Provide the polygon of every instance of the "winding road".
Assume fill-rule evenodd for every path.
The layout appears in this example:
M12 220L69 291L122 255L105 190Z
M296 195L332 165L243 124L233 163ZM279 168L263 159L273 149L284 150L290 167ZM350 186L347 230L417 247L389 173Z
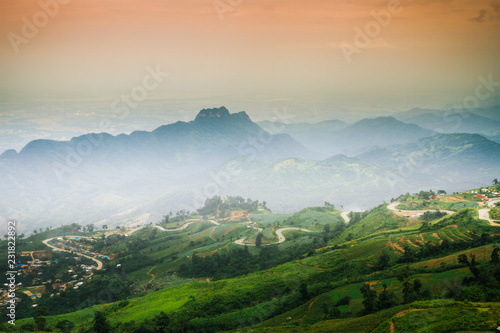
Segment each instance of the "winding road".
M276 233L278 237L278 242L270 244L265 244L267 245L271 245L283 243L286 239L284 235L282 233L283 231L292 230L297 230L307 232L311 232L311 231L307 229L301 228L287 227L289 228L283 228L276 230ZM247 244L243 243L246 238L247 237L242 237L244 238L239 239L234 242L235 244L240 245L255 246L255 244ZM261 228L255 228L260 232L264 229Z
M396 206L397 206L401 203L399 202L393 202L387 206L388 209L397 212L412 214L423 213L427 212L437 212L438 210L411 210L397 209ZM455 212L447 210L439 210L441 212L448 213L446 214L451 215L455 213Z
M311 232L310 230L301 228L295 228L291 227L289 228L282 228L277 230L276 233L279 239L277 243L275 244L279 244L282 243L286 240L282 233L284 231L291 230L295 230L307 232Z
M103 266L103 262L95 258L78 252L67 250L60 248L57 247L50 244L48 243L52 240L58 237L53 237L43 241L44 244L54 249L64 252L73 252L79 255L90 259L97 263L97 267L96 270L101 270ZM74 237L85 238L89 239L92 237L78 236L64 236L72 238Z
M493 199L488 202L487 203L487 208L479 209L478 211L479 219L485 220L488 221L491 226L500 226L500 221L496 220L492 220L489 215L490 207L493 207L495 203L500 201L500 199Z
M485 203L487 208L478 209L479 219L488 221L491 226L500 226L500 221L496 220L492 220L489 216L490 207L493 207L495 203L500 201L500 199L493 199ZM397 212L412 214L413 213L422 213L427 211L431 212L435 212L438 210L422 210L418 211L408 210L401 210L394 208L401 203L397 202L394 202L388 205L388 209ZM444 212L450 215L456 212L445 210L441 210L439 211Z
M182 230L186 229L189 225L193 224L193 223L202 221L204 220L199 220L201 221L194 221L188 222L177 228L173 229L167 229L157 225L153 225L154 228L158 228L159 230L164 231L170 232ZM134 229L127 233L129 235L139 230L148 226L149 225L145 225ZM221 224L219 223L214 220L206 220L209 222L217 226Z
M342 218L344 219L346 223L349 223L350 222L350 218L348 216L349 213L350 215L351 211L345 211L341 213Z

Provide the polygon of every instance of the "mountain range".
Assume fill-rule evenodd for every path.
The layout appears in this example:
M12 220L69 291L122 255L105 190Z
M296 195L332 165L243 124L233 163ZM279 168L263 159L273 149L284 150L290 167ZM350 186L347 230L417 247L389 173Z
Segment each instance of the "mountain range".
M67 141L36 140L29 143L18 153L10 149L0 156L0 173L3 181L0 185L0 218L18 217L23 229L75 222L106 224L155 222L168 211L182 209L193 211L214 195L240 195L263 198L273 210L285 212L329 201L353 209L361 209L378 203L381 197L388 200L404 192L420 190L438 186L449 191L461 190L473 183L490 183L497 175L500 162L500 145L480 135L463 133L443 134L389 117L361 120L351 125L338 121L327 121L314 124L278 124L281 129L277 135L269 122L254 123L245 112L231 113L224 107L201 110L194 120L162 126L150 132L140 131L114 136L104 133L87 134Z
M488 108L472 109L460 109L436 110L416 108L411 110L394 115L395 118L406 123L412 123L424 128L436 131L442 133L469 133L482 134L492 136L496 136L500 135L500 105Z

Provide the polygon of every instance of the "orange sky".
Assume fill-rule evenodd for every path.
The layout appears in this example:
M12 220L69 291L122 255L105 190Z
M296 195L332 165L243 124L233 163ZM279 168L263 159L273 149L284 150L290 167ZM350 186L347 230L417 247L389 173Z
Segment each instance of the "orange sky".
M339 0L219 0L232 11L224 12L222 21L212 0L98 0L64 0L56 14L15 52L9 33L22 37L23 17L33 23L33 16L40 15L41 3L49 3L57 0L0 0L0 51L1 99L16 100L24 96L62 98L82 98L111 95L129 90L142 81L147 66L159 66L170 73L170 77L155 91L158 96L184 98L213 96L239 98L247 100L257 97L300 100L304 103L318 100L326 104L358 107L378 105L403 108L416 106L439 107L460 101L473 92L477 84L477 77L491 75L500 82L500 54L499 39L500 25L499 0L400 0L401 13L391 15L391 22L371 39L370 45L351 57L349 64L339 46L341 42L353 44L356 26L363 30L372 19L371 11L388 10L389 1Z

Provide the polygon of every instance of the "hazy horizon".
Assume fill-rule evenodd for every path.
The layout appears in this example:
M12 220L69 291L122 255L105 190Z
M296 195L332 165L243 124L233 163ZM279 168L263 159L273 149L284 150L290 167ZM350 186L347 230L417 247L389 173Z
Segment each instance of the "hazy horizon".
M338 119L352 122L367 117L386 115L416 107L444 109L461 105L475 92L481 77L488 78L496 85L500 78L498 33L500 17L497 1L422 0L418 1L333 1L317 0L305 3L297 1L262 2L226 1L181 3L152 0L138 2L90 1L26 1L22 3L0 0L1 12L0 29L4 37L0 41L0 125L1 151L10 148L19 149L28 142L38 138L65 139L94 131L100 118L107 117L123 105L123 101L112 107L114 101L142 86L151 71L161 71L160 81L147 81L147 94L129 110L126 118L116 122L114 134L151 129L170 122L192 120L199 110L224 105L234 112L245 110L255 122L272 118L274 109L287 109L292 118L290 122L315 122L328 119ZM478 101L481 106L500 104L499 91L495 85L487 97Z
M28 0L20 2L0 0L0 146L0 154L9 149L19 150L34 139L68 140L89 133L127 134L137 130L150 131L166 124L193 120L200 110L225 106L232 115L245 110L253 122L276 119L292 123L338 119L351 124L361 119L392 115L415 108L466 110L500 105L500 45L499 41L500 11L499 0L380 0L246 1L226 0L182 2L151 0L138 1ZM453 117L440 114L375 121L342 129L343 124L288 129L277 134L260 158L243 164L244 175L232 178L232 185L220 192L266 200L277 209L290 210L326 200L356 207L369 206L384 198L433 185L449 189L467 187L474 181L494 179L498 160L500 120L494 107L470 116L466 113ZM26 154L6 154L0 164L4 193L0 216L21 215L28 223L80 219L100 221L105 218L133 218L124 207L137 207L137 214L152 214L150 220L196 197L196 186L211 185L210 175L227 160L241 158L250 140L263 135L257 125L237 115L223 124L179 126L148 135L112 138L94 147L76 140L55 145L44 142L35 143ZM447 135L437 138L436 145L455 146L458 156L447 150L425 150L410 143L420 141L433 143L433 134L459 132L485 135ZM402 171L416 154L423 157L421 164L428 165L421 170L410 164L410 175ZM54 165L69 167L73 175L62 182ZM345 192L363 186L368 194L361 198ZM93 153L84 150L73 166L72 153L89 147ZM448 163L455 169L452 177L441 172ZM395 185L391 172L406 174ZM280 158L290 158L290 164L280 165ZM96 214L89 217L83 202ZM472 158L483 153L483 162ZM470 171L481 167L481 176ZM281 170L277 175L267 170Z

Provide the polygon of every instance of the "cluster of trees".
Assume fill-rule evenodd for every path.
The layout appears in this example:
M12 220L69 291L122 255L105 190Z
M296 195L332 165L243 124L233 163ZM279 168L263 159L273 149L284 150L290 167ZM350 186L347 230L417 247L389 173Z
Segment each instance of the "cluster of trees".
M314 249L312 245L300 245L289 248L285 251L280 251L277 245L273 245L261 247L258 254L252 255L246 246L242 248L238 248L221 254L217 253L211 256L203 257L193 254L191 262L181 265L178 271L179 275L185 277L196 277L194 278L206 277L213 278L214 280L230 278L270 268L292 260L296 259L301 255Z
M369 314L381 310L395 306L399 303L394 293L387 290L387 285L383 283L383 291L379 294L373 289L369 283L365 283L360 289L361 294L363 295L363 299L362 303L364 307L364 313Z
M429 221L441 218L447 215L445 212L437 211L434 212L426 211L423 215L418 218L425 221Z
M370 212L371 211L367 211L363 212L351 212L348 214L349 220L350 218L349 225L349 226L357 224L360 221L367 216Z
M328 208L335 209L335 208L334 204L331 203L327 201L325 201L324 204L324 206Z
M180 210L175 213L175 217L172 211L162 217L162 220L158 223L157 224L159 225L178 222L185 221L188 217L196 215L196 211L194 211Z
M477 302L485 301L490 302L496 302L500 301L500 260L499 258L500 248L495 246L492 251L489 262L478 265L475 259L475 255L470 255L470 261L468 256L464 254L458 256L458 263L462 264L468 267L473 276L463 278L461 285L461 288L450 288L448 292L448 296L460 300L465 300Z
M469 241L462 241L456 240L452 242L444 238L442 243L434 245L430 243L426 243L417 250L406 244L404 246L404 253L402 257L398 259L397 263L411 263L434 257L438 257L464 250L481 246L495 242L500 242L500 236L496 235L492 236L486 233L483 233L479 236L472 236L476 237Z
M432 191L434 190L431 190L427 191L421 191L418 193L413 194L418 198L422 200L428 200L437 195L443 194L447 194L448 193L444 190L439 190L436 192ZM395 201L406 202L412 196L409 192L405 194L401 195L396 199L392 199L391 202Z
M437 194L432 190L428 191L420 191L417 195L418 198L424 200L428 200L435 196Z
M394 292L387 290L387 285L383 283L383 291L378 294L371 286L369 283L364 284L360 289L363 299L362 303L364 307L364 313L366 314L390 308L400 304L406 304L414 302L414 301L430 299L432 295L429 289L423 287L422 281L418 279L412 280L411 277L411 270L406 266L403 270L398 273L397 277L398 281L402 283L403 288L402 291L403 299L398 298Z
M203 215L214 215L219 214L222 212L233 210L240 210L253 211L257 210L260 205L267 209L267 204L265 200L261 203L257 200L253 200L249 198L245 200L242 196L229 196L224 200L219 196L213 196L212 198L206 199L203 207L198 210L198 214Z
M347 228L347 224L343 221L332 226L329 224L325 224L324 226L324 230L322 238L323 242L323 246L327 244L329 240L330 240L338 236L343 233L346 229Z

